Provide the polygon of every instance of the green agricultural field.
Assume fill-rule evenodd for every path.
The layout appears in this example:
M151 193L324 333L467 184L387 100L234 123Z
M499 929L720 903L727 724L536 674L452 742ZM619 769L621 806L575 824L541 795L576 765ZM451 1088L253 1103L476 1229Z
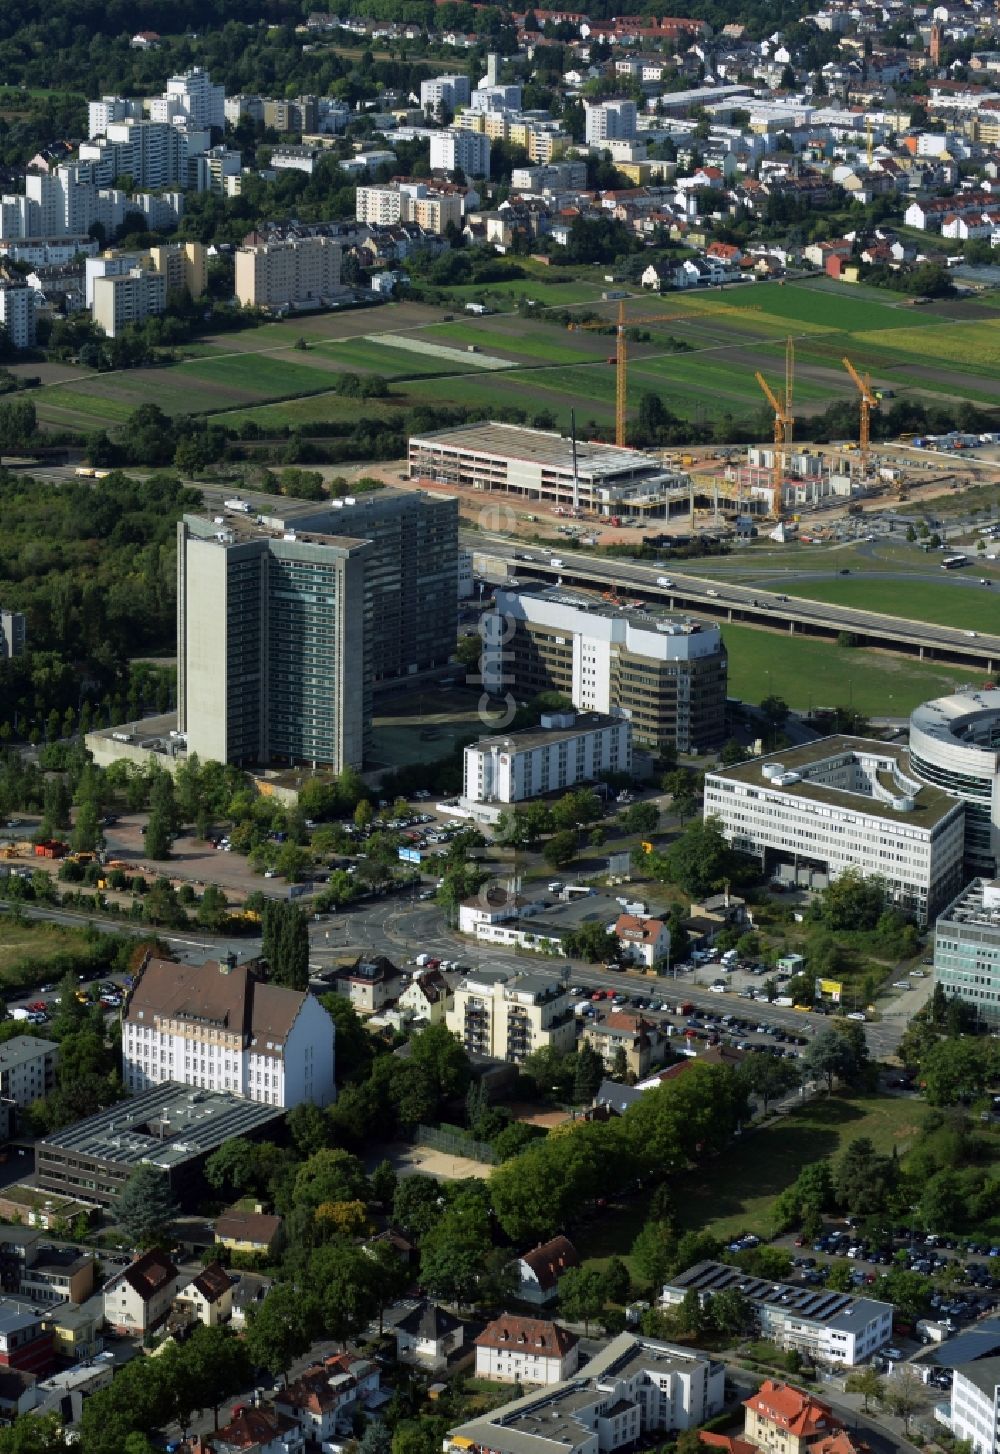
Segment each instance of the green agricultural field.
M913 326L914 312L910 306L886 304L885 299L888 295L872 289L863 289L864 297L848 287L836 293L823 287L797 283L764 283L726 291L725 300L729 307L759 310L767 315L797 323L819 325L840 332L853 332L875 328L882 329L908 328Z
M923 700L950 692L958 684L970 680L969 669L945 666L890 652L838 646L835 642L752 627L724 624L723 638L729 653L729 695L754 703L771 694L780 696L795 710L848 705L868 716L905 716Z
M613 340L591 335L588 346L586 339L548 325L521 326L521 320L513 327L505 316L506 329L469 322L442 323L425 330L421 336L433 341L458 346L474 346L485 352L511 354L521 358L557 363L577 363L585 360L587 350L594 356L607 349L608 343L614 349Z
M598 302L607 285L600 281L585 280L557 283L549 282L543 278L526 278L497 283L457 285L446 290L449 296L460 302L469 301L504 302L513 303L522 296L544 306L560 307Z
M859 332L858 341L867 346L878 349L886 347L894 351L928 360L953 363L993 377L1000 376L1000 320L971 319L967 321L923 326L913 324L911 315L910 327L892 329L888 334L879 330Z
M330 392L325 392L279 402L248 407L221 413L213 417L224 427L237 427L241 422L252 421L265 431L276 430L321 422L337 423L356 422L361 404L365 418L388 418L413 405L415 401L407 395L394 393L388 398L368 399L364 401Z
M782 589L789 595L921 621L965 629L990 629L989 620L1000 621L1000 600L994 601L991 589L1000 590L1000 575L993 571L993 589L907 579L891 580L855 579L851 578L826 581L784 583ZM966 571L978 569L974 561Z

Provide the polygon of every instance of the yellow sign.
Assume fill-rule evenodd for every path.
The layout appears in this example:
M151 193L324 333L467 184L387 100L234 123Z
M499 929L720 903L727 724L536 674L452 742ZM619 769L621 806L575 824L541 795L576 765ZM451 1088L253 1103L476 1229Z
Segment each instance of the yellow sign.
M839 1002L842 996L843 986L842 982L837 981L830 979L817 979L816 984L818 993L828 995L836 1002Z
M653 847L652 843L648 842L642 842L641 847L644 853L648 854L653 852Z

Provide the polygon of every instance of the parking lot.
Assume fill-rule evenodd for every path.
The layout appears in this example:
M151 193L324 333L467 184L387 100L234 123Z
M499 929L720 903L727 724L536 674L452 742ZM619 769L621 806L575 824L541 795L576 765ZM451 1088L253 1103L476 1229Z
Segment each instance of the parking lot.
M757 1013L722 1005L716 1010L700 1007L685 997L682 983L669 991L633 992L631 986L621 989L591 989L581 984L571 985L571 992L576 1001L576 1014L581 1021L598 1021L611 1011L639 1012L669 1039L675 1052L684 1053L685 1042L692 1051L708 1046L730 1045L741 1051L757 1051L791 1059L797 1058L808 1039L805 1028L800 1034L768 1018L764 1007Z

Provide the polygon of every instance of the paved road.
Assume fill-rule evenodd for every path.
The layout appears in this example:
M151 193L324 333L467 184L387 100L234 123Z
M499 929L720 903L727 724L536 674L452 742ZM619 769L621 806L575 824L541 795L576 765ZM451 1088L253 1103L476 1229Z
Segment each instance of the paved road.
M878 642L889 642L955 658L977 669L991 670L1000 656L1000 635L990 632L973 634L961 629L825 603L784 597L763 587L752 587L676 572L672 567L643 565L623 560L606 561L558 547L561 567L550 566L551 551L514 544L506 537L483 532L461 531L464 548L495 553L516 564L516 571L551 581L561 579L593 587L615 583L627 590L630 586L652 598L673 607L697 606L699 611L729 619L753 620L794 630L796 624L846 632ZM657 586L657 577L666 575L672 582L670 587Z

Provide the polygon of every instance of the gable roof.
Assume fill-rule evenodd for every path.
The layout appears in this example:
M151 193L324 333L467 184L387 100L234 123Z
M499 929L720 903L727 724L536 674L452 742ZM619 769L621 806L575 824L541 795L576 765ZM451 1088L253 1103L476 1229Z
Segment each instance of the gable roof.
M264 1409L249 1407L222 1429L206 1437L205 1444L210 1449L226 1450L235 1449L251 1449L271 1443L279 1433L295 1427L294 1422Z
M225 965L211 960L197 967L151 956L142 969L137 983L129 996L125 1018L130 1023L154 1024L158 1019L178 1019L206 1030L222 1030L242 1036L244 1041L257 1040L257 1052L266 1055L268 1043L280 1050L308 994L263 982L248 964Z
M281 1219L278 1215L245 1211L239 1208L230 1208L217 1217L214 1224L214 1234L218 1240L227 1239L238 1241L249 1241L264 1245L271 1243L281 1227Z
M177 1279L177 1268L170 1259L158 1249L152 1249L141 1256L124 1269L120 1276L144 1301L148 1301L168 1283Z
M569 1268L580 1266L580 1259L572 1243L564 1236L560 1235L522 1255L520 1261L526 1264L534 1273L540 1286L546 1291L555 1288L561 1275Z
M839 1430L843 1426L833 1413L831 1407L802 1390L788 1384L780 1384L767 1379L757 1392L744 1402L744 1406L763 1418L797 1436L807 1439Z
M232 1281L229 1275L218 1261L206 1265L198 1275L190 1281L189 1287L193 1287L210 1303L214 1303L220 1300L232 1287Z
M664 927L662 919L642 918L623 912L617 919L614 932L620 938L626 938L633 942L650 943L655 942ZM694 259L692 260L696 265L702 260Z
M552 1321L529 1318L505 1314L489 1323L483 1331L474 1341L476 1347L511 1350L547 1357L563 1357L578 1343L577 1336Z

